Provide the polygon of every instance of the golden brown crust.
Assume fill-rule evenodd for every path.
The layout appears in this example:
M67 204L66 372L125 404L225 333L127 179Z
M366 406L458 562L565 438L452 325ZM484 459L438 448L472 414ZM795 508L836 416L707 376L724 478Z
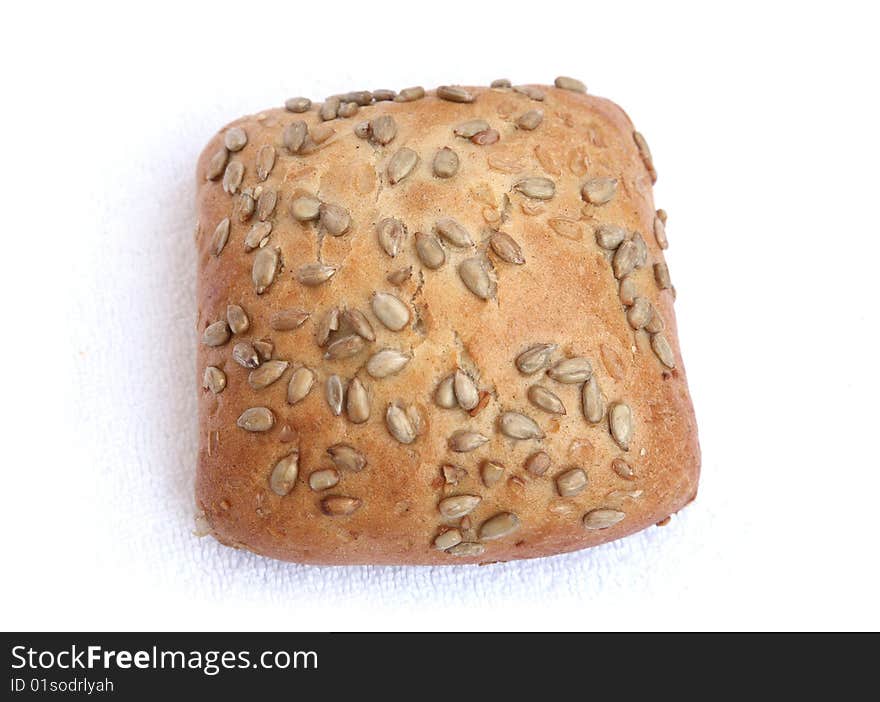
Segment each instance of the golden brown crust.
M277 108L235 121L212 139L198 162L199 336L213 322L226 319L227 304L241 305L249 317L250 329L219 346L198 345L199 379L208 365L223 370L227 386L219 393L200 388L200 446L196 493L198 506L219 541L276 558L307 563L457 564L502 561L572 551L618 538L659 522L695 498L699 469L697 431L677 340L672 289L659 289L652 266L664 258L655 238L650 163L640 154L629 119L616 105L599 97L536 85L547 96L541 103L511 89L467 88L477 98L470 104L439 99L433 91L415 102L380 102L361 108L355 116L321 123L316 107L301 115ZM239 221L240 196L224 193L223 178L206 180L208 165L232 125L244 129L248 144L228 157L245 165L242 188L275 189L278 197L266 246L279 249L282 266L268 290L257 296L251 275L256 251L245 252L245 236L259 217ZM666 368L652 349L650 333L631 329L612 269L612 252L597 245L595 228L614 223L644 237L648 260L630 276L635 290L662 318L676 368ZM602 422L588 424L581 408L581 384L562 384L543 374L524 376L514 364L518 354L538 342L559 344L552 359L586 356L606 402ZM351 359L325 360L316 340L316 326L334 305L364 312L377 337ZM248 385L248 371L231 358L236 343L271 338L275 357L291 364L277 381L258 391ZM445 247L446 263L435 271L422 265L415 248L415 232L431 233L440 217L454 217L471 234L475 247ZM331 413L323 390L329 374L360 379L369 395L370 418L361 425ZM289 212L290 201L303 193L340 206L351 214L351 226L341 237L320 233L316 222L298 223ZM438 408L433 397L437 384L459 367L472 376L481 394L476 410ZM368 460L362 471L340 470L338 485L320 493L309 488L310 473L333 467L327 448L341 442L355 446ZM485 252L495 284L493 299L481 300L461 282L459 263ZM390 292L407 304L411 320L401 332L387 329L370 308L373 292ZM408 446L391 437L385 418L387 406L415 407L423 423L419 436ZM333 134L306 154L291 154L283 145L283 129L299 119ZM370 355L387 346L413 356L401 372L379 380L364 369ZM624 452L609 433L607 405L623 401L632 409L633 439ZM498 429L504 411L518 411L537 421L544 439L512 440ZM295 449L299 451L299 473L293 490L281 497L270 488L272 466ZM386 216L401 219L409 233L394 259L379 246L375 225ZM387 113L396 121L397 135L385 146L355 135L355 125ZM289 377L299 364L316 372L315 386L301 403L286 403ZM392 186L386 172L390 158L404 146L418 153L419 161L409 176ZM239 415L250 406L271 408L276 422L268 432L249 432L236 425ZM464 543L483 543L470 555L453 555L433 547L435 538L447 527L460 529ZM479 505L464 518L444 519L437 506L443 498L463 494L480 496ZM580 190L589 179L617 178L617 191L607 205L588 204ZM299 267L319 260L339 267L334 277L315 287L304 286L295 277ZM488 244L495 229L506 232L521 248L525 264L506 263ZM481 524L505 511L517 515L519 527L498 539L480 539ZM526 391L538 382L560 398L567 414L549 414L530 403ZM549 178L556 186L550 200L527 198L513 186L526 177ZM560 497L555 478L576 466L588 475L587 487L575 496ZM431 172L434 154L443 147L454 149L461 163L455 176L440 179ZM298 307L311 314L301 327L288 331L273 330L269 322L276 311ZM447 442L458 429L479 432L490 440L472 452L454 453ZM500 134L471 141L452 132L455 124L481 118ZM585 529L583 516L599 508L626 515L605 529ZM265 144L275 149L275 163L264 183L258 179L257 154ZM540 477L525 470L525 461L537 451L547 452L552 466ZM218 257L210 252L215 227L230 217L228 243ZM487 488L481 477L481 464L489 459L505 467L501 480ZM517 117L532 109L544 110L543 121L533 130L516 128ZM412 265L412 276L398 287L387 281L389 273ZM622 457L634 474L626 480L611 465ZM328 495L356 498L360 503L322 502ZM613 513L596 513L588 522L601 525ZM504 532L511 518L487 526Z

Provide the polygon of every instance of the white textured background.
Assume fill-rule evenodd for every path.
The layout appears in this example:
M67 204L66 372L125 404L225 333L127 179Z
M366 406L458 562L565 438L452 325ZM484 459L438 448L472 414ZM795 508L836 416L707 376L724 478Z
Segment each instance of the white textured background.
M876 18L864 3L501 3L476 3L243 3L114 5L49 3L6 8L0 45L6 95L0 143L4 222L2 263L3 443L0 494L5 559L0 586L0 626L11 629L335 629L878 628L878 375L877 371L878 135ZM191 536L196 426L193 167L202 145L225 122L299 94L320 97L348 89L487 82L501 76L520 82L548 82L562 72L623 105L652 146L660 176L655 201L669 211L669 263L678 292L676 307L705 458L699 499L668 525L586 553L480 568L319 568L276 563Z

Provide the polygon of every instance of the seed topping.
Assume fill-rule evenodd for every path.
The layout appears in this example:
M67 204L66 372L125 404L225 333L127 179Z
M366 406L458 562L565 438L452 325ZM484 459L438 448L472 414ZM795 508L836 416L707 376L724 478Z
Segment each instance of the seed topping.
M279 496L285 496L291 492L295 485L299 471L299 467L298 463L299 457L298 451L294 451L277 462L270 473L269 481L269 485L272 492Z

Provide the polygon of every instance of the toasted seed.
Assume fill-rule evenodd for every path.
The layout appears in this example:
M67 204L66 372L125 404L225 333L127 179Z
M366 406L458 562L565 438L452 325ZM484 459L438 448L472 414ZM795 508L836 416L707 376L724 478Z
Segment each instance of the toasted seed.
M349 228L351 223L351 218L348 210L338 205L325 203L320 205L319 210L319 218L321 228L332 236L340 236L346 232Z
M516 412L509 411L502 414L499 419L499 427L502 433L510 438L518 440L539 439L543 438L544 434L536 422L526 415Z
M356 91L351 91L338 97L344 102L352 102L363 107L371 104L375 95L369 91L365 90L360 90Z
M547 375L556 381L565 384L576 384L584 382L589 379L592 374L592 366L588 359L581 357L561 359L547 371Z
M446 260L446 253L437 236L432 233L417 232L415 238L416 250L420 260L425 267L432 270L436 270L443 266Z
M595 530L606 529L616 524L625 518L625 513L611 509L602 508L595 509L585 514L583 518L583 523L586 529Z
M554 83L557 88L584 93L586 92L586 87L584 83L579 80L570 77L560 76L555 79Z
M232 152L238 152L247 144L248 138L245 130L240 127L232 127L224 134L224 144L227 149Z
M263 223L270 218L274 212L277 201L277 191L270 188L266 188L261 193L256 204L256 211L258 219Z
M443 379L438 385L434 397L435 401L437 405L443 408L449 409L459 406L455 395L454 386L455 375L451 374Z
M245 236L244 245L245 251L248 252L260 247L262 243L269 237L273 226L271 222L258 222L253 225Z
M675 357L671 347L668 341L663 333L656 333L651 336L651 346L655 354L664 365L671 369L675 369Z
M416 152L407 147L401 147L392 157L387 164L386 171L389 182L392 185L399 183L409 175L418 163L419 158Z
M393 294L381 292L375 292L371 300L371 305L373 312L382 324L392 331L400 331L406 327L410 320L410 310L408 306Z
M343 320L350 326L355 333L367 341L375 341L375 333L372 326L364 314L358 309L352 308L345 311L343 315Z
M251 189L247 189L243 190L239 197L238 212L238 218L240 222L245 222L250 220L254 212L256 205Z
M635 474L631 466L622 458L615 458L611 465L614 472L623 479L630 481L635 479Z
M516 182L513 187L516 191L532 199L545 200L552 199L555 194L555 183L550 179L543 177L528 177Z
M603 248L610 250L616 249L627 237L627 232L626 228L613 224L602 224L597 227L595 234L597 243Z
M226 386L226 376L224 372L215 366L206 366L203 377L203 388L207 389L216 394L218 394L224 390Z
M653 161L651 152L647 142L643 135L637 131L633 131L633 139L646 166L650 171L653 165Z
M397 124L392 115L381 115L369 121L371 138L374 142L382 145L386 145L394 139L397 133Z
M261 362L271 360L274 349L274 345L271 340L267 339L253 341L253 346L259 357Z
M543 121L544 114L543 110L536 109L534 110L530 110L524 113L517 119L516 124L519 129L532 131L537 128Z
M317 198L312 196L301 196L294 199L289 206L290 213L297 221L304 222L317 220L320 216L321 201Z
M228 240L230 229L230 222L229 218L223 218L218 224L213 234L210 247L211 253L215 256L219 256L222 251L225 247Z
M627 307L633 305L638 294L637 287L635 281L631 275L629 275L620 280L619 291L619 298L622 304Z
M457 136L464 138L469 139L479 133L487 130L491 127L488 122L482 119L473 119L457 124L453 129L453 133Z
M288 331L297 329L310 317L310 313L300 308L291 308L277 311L271 316L269 324L270 328L276 331Z
M491 487L499 482L503 475L504 471L504 466L494 461L485 461L481 466L481 477L485 486L487 487Z
M249 432L262 432L267 431L273 427L275 419L271 410L265 407L252 407L245 410L239 417L237 421L237 426Z
M460 103L472 103L476 97L464 88L459 86L445 86L438 86L436 93L438 98L449 101Z
M437 233L453 246L461 248L473 246L473 241L467 230L456 220L450 217L444 217L437 220L435 226Z
M341 118L349 118L358 113L359 105L355 102L342 102L339 107L336 115Z
M419 86L411 87L401 90L395 98L395 101L400 102L408 102L417 100L423 98L425 95L425 91L423 87Z
M339 326L339 309L335 307L329 309L321 319L316 327L316 341L319 347L323 347L328 343L331 332L338 330Z
M343 443L338 443L329 447L327 451L336 468L344 471L359 472L365 467L367 462L363 453L349 444Z
M330 496L325 498L321 502L321 508L323 513L328 516L349 516L362 506L362 500L356 498L345 496Z
M224 319L211 324L204 330L202 338L202 343L207 346L212 347L222 346L230 339L230 331L227 323Z
M654 219L653 228L655 239L659 247L664 250L668 248L668 241L665 230L665 211L661 210L657 210L658 214ZM664 217L660 218L659 214L660 212L664 212Z
M256 163L256 169L258 177L260 181L265 181L268 177L274 167L276 158L276 152L274 146L266 144L262 146L258 152Z
M489 438L477 432L465 430L456 430L448 440L448 445L451 451L462 453L475 450L489 441Z
M649 334L656 334L664 331L665 327L664 321L660 313L654 308L652 311L652 316L644 328Z
M299 473L299 467L298 463L299 457L298 451L294 451L277 462L270 473L269 482L270 489L277 495L282 496L289 494L294 487Z
M347 393L346 404L347 416L352 423L359 424L366 422L370 418L371 411L368 394L362 382L356 376L349 384Z
M528 388L527 394L528 398L532 404L538 408L551 413L565 415L566 410L560 398L549 390L540 385L534 385Z
M366 369L369 375L378 379L384 378L397 373L404 368L411 358L409 355L395 349L385 348L376 353L371 356L366 365Z
M513 89L516 92L524 95L535 101L543 101L545 97L542 91L532 86L524 85L514 86Z
M285 108L289 111L295 113L303 113L308 111L311 107L312 103L310 99L303 97L294 97L285 101Z
M492 540L504 537L519 529L520 525L520 520L516 514L508 512L502 512L485 521L481 526L479 532L480 539L485 540Z
M393 403L388 405L386 413L386 425L393 438L399 442L405 444L409 444L416 440L416 430L406 412L398 405Z
M335 374L331 374L325 382L325 398L334 416L339 416L342 412L345 390L341 378Z
M586 381L582 387L581 397L582 401L582 410L587 421L594 424L601 422L604 416L605 410L605 403L596 377L594 375Z
M340 479L339 474L335 469L330 468L314 471L310 474L308 480L310 488L314 491L319 492L333 487L338 484Z
M233 348L232 353L232 357L234 361L243 367L249 369L254 369L260 366L261 360L257 352L252 343L248 342L239 342Z
M632 241L636 248L635 267L640 268L646 265L648 257L648 250L642 235L638 232L633 232Z
M244 165L239 161L231 161L226 167L222 182L224 191L230 194L235 194L238 190L242 182L244 173Z
M445 498L438 503L438 509L441 515L447 519L458 519L472 512L481 501L480 496L465 494Z
M458 405L462 408L468 411L474 409L479 402L480 397L478 389L475 383L469 376L459 369L455 371L453 378L453 386L454 392Z
M278 360L271 360L265 362L258 368L251 371L248 378L248 382L252 389L257 390L263 389L278 380L290 364L286 361Z
M297 270L296 275L297 280L304 285L311 287L317 286L329 280L338 271L338 266L325 264L317 262L316 263L306 264L302 266Z
M433 171L436 176L442 178L448 178L454 176L457 172L459 168L459 157L450 147L443 147L436 153L433 163Z
M264 293L270 287L274 280L279 264L280 255L277 249L267 246L259 249L255 255L252 272L252 278L255 288L257 295Z
M298 153L302 148L308 136L308 125L303 121L299 120L293 122L286 127L282 134L282 142L284 147L292 154Z
M506 79L494 79L490 85L491 88L510 88L511 84L510 80Z
M325 101L320 107L318 113L321 120L326 121L336 119L341 102L340 97L332 96L325 100Z
M622 243L617 249L612 260L612 266L615 277L619 280L623 278L635 269L638 252L637 246L630 240Z
M390 101L394 100L396 96L396 92L392 90L384 89L378 89L371 92L374 102Z
M356 136L361 139L366 139L371 136L371 132L370 125L369 121L363 121L358 123L354 126L353 130Z
M379 221L376 228L378 240L380 245L387 254L393 258L399 253L406 238L407 232L405 225L398 219L389 217Z
M524 463L525 470L531 474L539 477L545 474L551 466L551 460L549 456L546 452L540 451L529 456Z
M612 437L621 449L628 452L633 432L633 422L631 409L627 404L619 402L612 404L608 411L609 426Z
M518 265L524 264L525 260L520 246L514 239L504 232L500 231L495 231L490 238L490 245L492 249L498 257L507 262Z
M615 195L618 183L617 179L611 178L595 178L586 182L583 186L581 192L583 199L594 205L603 205L610 201Z
M206 180L215 180L223 174L227 165L229 153L225 147L221 147L218 151L213 154L208 163L206 169Z
M671 280L667 264L662 262L655 263L653 267L655 280L658 287L662 290L671 288Z
M333 341L328 347L323 357L327 360L343 360L351 358L360 353L363 349L365 344L363 338L355 334L351 334L339 338Z
M315 378L315 373L310 369L304 366L301 366L292 373L287 390L287 401L289 405L294 405L303 400L310 392L314 384Z
M485 547L483 544L475 542L462 542L446 550L448 554L459 557L474 557L482 555L485 551Z
M489 129L478 133L471 137L470 141L475 144L481 146L490 145L496 143L500 140L500 135L498 131L493 129Z
M448 529L436 537L433 543L434 547L439 550L446 550L461 543L462 539L461 532L457 529Z
M458 271L460 277L468 289L479 298L486 300L494 298L495 286L486 268L484 256L476 256L464 260L459 264Z
M531 375L548 367L550 364L553 353L558 349L558 345L554 344L546 344L542 343L533 346L520 354L517 358L515 363L520 372L527 375Z
M386 279L389 283L398 287L411 278L412 272L412 266L406 266L389 273Z
M646 298L640 297L636 297L627 312L627 319L630 326L634 329L642 329L650 320L653 315L653 308L651 304Z

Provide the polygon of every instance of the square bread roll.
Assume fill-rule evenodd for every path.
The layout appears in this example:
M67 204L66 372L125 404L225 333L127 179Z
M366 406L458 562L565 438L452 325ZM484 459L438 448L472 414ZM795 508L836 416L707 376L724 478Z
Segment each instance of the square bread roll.
M553 87L495 81L492 86L352 92L315 104L304 98L237 120L213 137L198 161L198 347L200 434L196 497L201 527L225 544L286 561L328 564L444 564L484 563L550 555L601 544L662 522L696 497L700 459L697 430L676 335L673 288L665 262L665 214L653 204L654 168L648 146L619 106L589 94L575 79L559 78Z

